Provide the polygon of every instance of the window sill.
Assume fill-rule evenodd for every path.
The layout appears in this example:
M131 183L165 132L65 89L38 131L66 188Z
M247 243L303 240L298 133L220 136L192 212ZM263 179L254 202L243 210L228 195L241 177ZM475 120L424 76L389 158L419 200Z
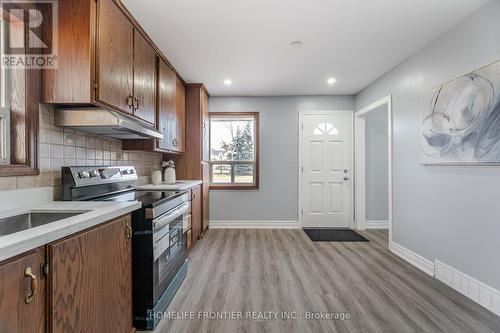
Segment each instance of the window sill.
M259 189L259 185L257 184L243 185L233 185L229 184L219 185L215 185L211 184L209 187L209 190L257 190Z

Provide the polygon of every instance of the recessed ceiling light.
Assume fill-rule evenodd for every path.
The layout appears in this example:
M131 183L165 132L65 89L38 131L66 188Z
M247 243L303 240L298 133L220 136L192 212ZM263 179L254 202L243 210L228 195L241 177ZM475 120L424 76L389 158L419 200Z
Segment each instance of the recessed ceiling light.
M289 43L289 47L292 48L299 48L303 46L303 42L299 40L295 40L297 41L293 41Z
M333 85L336 81L336 79L332 77L330 78L328 78L327 82L329 85Z
M232 81L229 79L225 79L224 82L225 85L228 86L232 84Z

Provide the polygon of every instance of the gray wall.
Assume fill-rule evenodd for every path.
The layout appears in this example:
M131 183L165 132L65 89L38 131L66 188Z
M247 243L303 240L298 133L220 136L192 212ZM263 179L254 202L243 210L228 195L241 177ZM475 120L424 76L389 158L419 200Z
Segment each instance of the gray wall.
M384 105L366 115L365 120L365 175L366 183L365 196L366 214L365 218L368 220L388 220L388 135L387 106Z
M210 195L210 220L254 220L277 221L297 221L298 201L298 110L354 110L354 98L349 96L298 96L286 97L210 97L209 102L209 112L232 112L255 111L260 113L260 189L255 191L233 191L211 190Z
M419 163L418 133L419 125L419 94L442 83L500 59L500 1L494 1L481 9L355 96L356 109L360 109L389 94L393 94L394 158L394 241L432 261L438 259L500 290L500 266L497 261L500 250L500 167L424 166Z

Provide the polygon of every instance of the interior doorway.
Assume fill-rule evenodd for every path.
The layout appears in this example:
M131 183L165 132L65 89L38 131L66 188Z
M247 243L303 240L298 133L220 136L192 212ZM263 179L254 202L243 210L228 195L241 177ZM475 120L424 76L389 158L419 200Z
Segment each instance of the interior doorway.
M360 230L369 229L388 229L388 246L391 247L392 241L392 143L392 99L389 95L355 113L355 177L356 181L355 190L355 227Z

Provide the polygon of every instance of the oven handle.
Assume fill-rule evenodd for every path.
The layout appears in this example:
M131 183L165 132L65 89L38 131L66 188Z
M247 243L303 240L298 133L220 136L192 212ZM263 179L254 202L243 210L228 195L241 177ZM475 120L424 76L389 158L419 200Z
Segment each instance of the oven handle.
M153 221L153 228L154 232L161 229L168 224L176 219L180 216L184 215L189 210L190 206L190 202L187 202L177 208L175 208L166 213L159 217L154 220Z

